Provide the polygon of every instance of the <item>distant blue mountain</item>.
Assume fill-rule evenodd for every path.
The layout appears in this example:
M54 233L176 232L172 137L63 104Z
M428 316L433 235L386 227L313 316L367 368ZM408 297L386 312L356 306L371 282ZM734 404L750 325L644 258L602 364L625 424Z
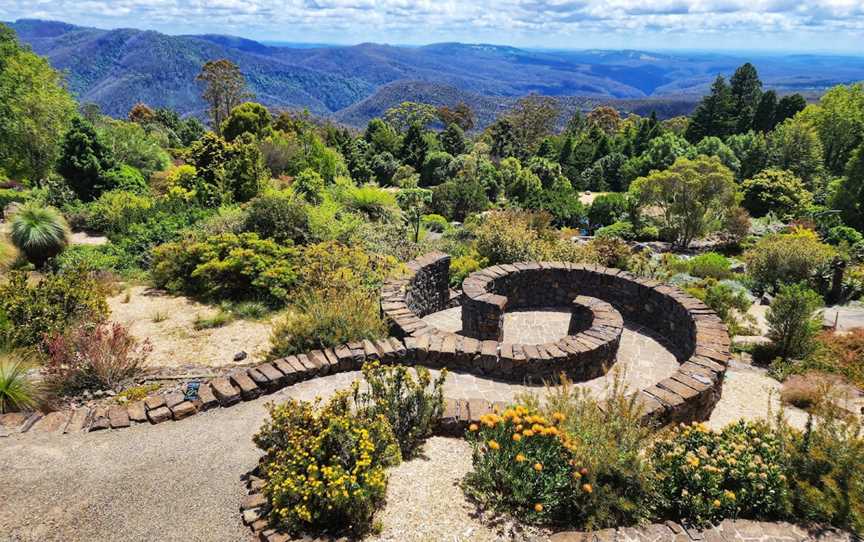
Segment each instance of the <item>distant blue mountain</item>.
M612 103L635 110L649 110L654 103L664 115L688 112L718 74L730 75L737 66L749 60L756 65L766 86L782 92L818 93L833 85L864 80L864 57L819 55L793 55L701 53L659 53L631 50L532 50L484 44L443 43L414 47L366 43L353 46L342 46L265 43L238 37L219 35L170 36L156 32L131 29L101 30L52 21L22 20L7 24L38 53L46 56L55 67L67 72L70 87L82 102L97 102L108 115L123 116L137 101L156 106L170 106L186 114L203 115L205 109L195 77L204 63L210 59L229 58L240 66L259 102L275 108L301 108L359 125L397 102L422 99L444 103L461 98L478 108L478 116L485 122L518 97L533 92L567 99L561 101L571 104Z

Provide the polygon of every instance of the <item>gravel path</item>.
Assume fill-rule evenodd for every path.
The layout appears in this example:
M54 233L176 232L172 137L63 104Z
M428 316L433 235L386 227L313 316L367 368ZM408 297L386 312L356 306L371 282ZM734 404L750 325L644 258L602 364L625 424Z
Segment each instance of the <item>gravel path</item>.
M0 439L0 540L21 542L66 541L250 541L250 532L241 524L238 508L244 494L241 476L253 468L259 455L250 439L266 417L265 403L293 397L310 399L348 385L359 373L343 373L291 386L276 394L227 409L216 409L179 422L151 426L139 426L119 431L74 435L28 434ZM489 541L510 539L473 517L474 508L465 499L456 482L470 469L470 452L465 441L435 437L427 443L425 456L392 469L387 507L381 513L384 530L373 541ZM768 403L767 390L775 386L765 374L742 365L730 369L723 396L710 422L715 426L743 417L763 416Z

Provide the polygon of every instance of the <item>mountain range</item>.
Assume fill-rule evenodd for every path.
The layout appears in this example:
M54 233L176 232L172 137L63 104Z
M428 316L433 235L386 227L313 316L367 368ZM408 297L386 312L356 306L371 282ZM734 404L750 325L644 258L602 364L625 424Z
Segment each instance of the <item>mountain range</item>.
M219 35L172 35L133 29L107 30L77 26L61 22L24 19L7 23L25 43L67 74L69 86L81 102L97 103L106 114L121 117L138 101L157 107L171 107L184 114L204 117L206 109L195 77L208 59L228 58L239 65L257 101L274 108L302 108L350 125L361 126L393 105L408 100L449 106L463 100L474 108L480 127L490 122L519 97L532 92L561 98L565 110L585 109L608 103L626 111L646 114L655 109L661 117L688 113L718 74L730 75L736 67L750 60L757 67L765 86L782 92L801 92L814 97L830 86L864 79L864 57L819 55L741 54L701 52L652 52L625 50L532 50L496 45L445 43L414 47L367 43L351 46L320 46L268 44L238 37Z

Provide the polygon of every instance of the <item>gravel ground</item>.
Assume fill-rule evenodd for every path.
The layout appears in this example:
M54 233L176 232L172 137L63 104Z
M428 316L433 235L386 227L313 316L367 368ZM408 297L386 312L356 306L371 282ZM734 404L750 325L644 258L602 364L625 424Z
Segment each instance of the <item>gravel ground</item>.
M270 342L271 326L269 321L234 320L220 328L197 330L193 327L197 316L211 317L220 312L216 308L201 304L182 296L176 296L141 286L135 286L128 289L129 299L127 303L126 290L108 299L112 319L129 327L133 335L141 340L148 339L154 347L148 361L149 366L172 367L187 365L221 366L230 365L236 352L245 351L249 354L243 363L255 363L263 360L271 346Z
M307 400L348 385L359 373L342 373L292 386L276 394L227 409L216 409L179 422L99 433L68 435L27 434L0 439L0 470L4 477L0 487L0 540L20 542L75 541L250 541L250 532L240 523L239 505L244 493L241 477L255 466L259 454L250 439L266 417L265 403L293 396ZM464 441L435 437L428 442L423 456L392 469L387 505L380 515L384 530L371 540L378 542L472 541L487 542L514 539L509 525L490 525L475 517L473 505L466 500L456 482L470 469L470 450ZM763 417L769 403L768 391L779 386L760 371L737 363L729 371L722 399L709 423L716 427L740 417ZM542 535L516 534L518 540L543 540ZM790 411L797 423L803 420L800 411Z

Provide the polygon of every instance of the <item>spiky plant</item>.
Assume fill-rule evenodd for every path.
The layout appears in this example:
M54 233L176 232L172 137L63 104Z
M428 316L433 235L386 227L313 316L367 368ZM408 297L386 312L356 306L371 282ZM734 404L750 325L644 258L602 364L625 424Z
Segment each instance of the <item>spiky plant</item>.
M68 225L60 212L53 208L40 206L33 204L27 204L15 213L12 219L10 237L14 245L23 253L26 258L38 268L42 267L46 261L62 252L68 246L70 231Z
M3 354L0 358L0 414L12 411L30 410L38 404L38 389L27 376L28 364L20 358Z

